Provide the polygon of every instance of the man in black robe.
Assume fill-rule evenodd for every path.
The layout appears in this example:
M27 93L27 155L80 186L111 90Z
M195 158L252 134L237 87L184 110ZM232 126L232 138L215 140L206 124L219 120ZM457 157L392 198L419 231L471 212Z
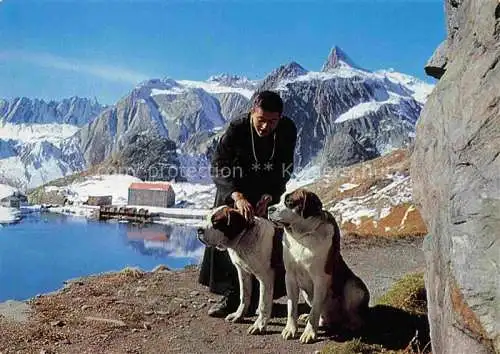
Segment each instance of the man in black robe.
M283 102L277 93L270 91L263 91L256 96L250 112L231 121L227 129L221 138L212 159L212 176L217 188L214 206L227 205L237 208L248 220L252 220L254 215L267 217L267 207L279 202L293 171L294 154L297 136L296 126L290 118L283 116ZM239 304L239 285L236 269L232 263L227 251L219 251L212 247L206 247L201 267L199 282L209 287L211 292L225 296L209 310L209 316L222 317L235 311ZM277 232L274 243L272 265L276 272L275 299L286 294L284 282L284 269L282 257L281 232ZM256 308L258 301L258 283L254 277L251 309Z

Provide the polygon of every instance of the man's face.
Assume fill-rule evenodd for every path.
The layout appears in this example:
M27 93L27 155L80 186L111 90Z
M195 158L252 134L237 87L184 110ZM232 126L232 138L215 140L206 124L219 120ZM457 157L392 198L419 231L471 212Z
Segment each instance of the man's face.
M278 112L270 112L262 110L262 108L258 107L253 107L251 113L252 121L258 135L262 137L268 135L274 131L278 124L281 117L281 114Z

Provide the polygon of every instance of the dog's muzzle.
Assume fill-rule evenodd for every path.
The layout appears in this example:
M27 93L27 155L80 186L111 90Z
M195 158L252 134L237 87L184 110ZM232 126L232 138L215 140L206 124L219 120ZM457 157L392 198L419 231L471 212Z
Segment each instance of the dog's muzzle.
M272 206L268 208L268 219L274 223L275 224L277 224L279 220L275 214L277 210L278 209L274 206Z
M268 208L268 219L273 223L275 227L280 228L286 227L290 224L283 221L278 217L280 216L275 215L278 209L274 206L272 206Z

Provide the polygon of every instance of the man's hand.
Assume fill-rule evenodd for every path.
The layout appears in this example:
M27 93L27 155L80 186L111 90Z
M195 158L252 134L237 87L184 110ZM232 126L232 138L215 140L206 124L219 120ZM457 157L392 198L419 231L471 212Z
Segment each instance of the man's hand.
M269 202L273 199L272 198L269 194L264 194L259 201L256 206L256 215L262 217L266 217L267 215L267 210Z
M235 208L244 216L247 221L253 221L254 214L254 210L253 207L246 199L242 194L238 192L233 192L232 197L235 202Z

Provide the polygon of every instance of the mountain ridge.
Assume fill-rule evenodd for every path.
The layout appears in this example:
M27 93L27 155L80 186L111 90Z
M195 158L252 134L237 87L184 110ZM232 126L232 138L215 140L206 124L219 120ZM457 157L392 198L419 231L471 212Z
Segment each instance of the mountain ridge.
M415 77L392 70L367 71L360 69L340 47L333 47L321 71L311 71L294 61L278 67L261 80L252 80L238 75L222 74L211 76L206 81L176 80L169 78L147 80L140 83L113 105L101 106L94 118L85 113L96 111L89 109L72 110L81 112L84 117L68 119L69 113L59 120L68 127L60 132L58 140L47 132L29 135L20 128L22 124L41 127L49 120L27 109L26 123L21 119L0 119L0 139L17 134L12 147L13 151L20 151L20 139L26 143L49 140L54 147L46 146L45 154L49 151L65 163L58 167L57 177L101 163L133 143L131 139L139 134L171 140L177 152L175 163L187 164L200 167L207 164L217 140L230 120L249 109L256 92L267 89L278 90L285 103L285 114L291 117L298 127L299 135L297 143L296 166L300 169L312 163L340 166L366 160L409 145L413 139L416 120L432 86ZM20 175L26 185L33 186L28 175L33 173L31 166ZM340 148L356 152L346 159ZM5 100L0 100L0 114L5 108ZM37 162L43 166L44 158L40 157ZM54 129L49 124L45 130ZM25 161L37 161L35 157Z

